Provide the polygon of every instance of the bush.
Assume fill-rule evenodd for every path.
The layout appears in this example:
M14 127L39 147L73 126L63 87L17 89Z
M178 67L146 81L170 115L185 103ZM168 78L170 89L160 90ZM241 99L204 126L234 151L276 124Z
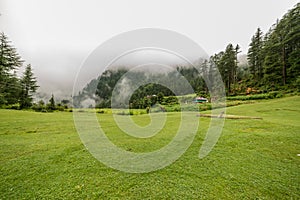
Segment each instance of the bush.
M294 81L294 86L299 93L300 91L300 77L299 75L296 79L295 83Z
M64 111L65 109L65 107L61 105L57 106L56 105L56 110L60 111Z
M278 91L272 91L274 92L259 94L252 95L240 96L234 96L226 97L227 100L235 100L233 101L240 100L242 101L253 100L270 99L279 98L284 96L282 92Z
M178 101L177 97L175 96L167 96L169 97L164 97L161 104L164 105L174 105L179 104Z
M18 104L10 104L12 105L7 105L3 107L6 109L10 109L19 110L20 109L20 105Z
M31 106L31 110L32 109L37 112L41 112L43 110L47 110L45 105L44 105L40 103L36 104L34 104Z
M102 114L106 113L105 112L104 110L98 110L97 113Z

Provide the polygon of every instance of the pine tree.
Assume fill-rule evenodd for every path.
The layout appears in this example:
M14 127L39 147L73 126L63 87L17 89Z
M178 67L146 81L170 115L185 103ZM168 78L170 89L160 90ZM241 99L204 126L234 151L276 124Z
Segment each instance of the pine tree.
M0 105L3 104L12 104L17 102L18 98L18 94L20 90L20 84L16 75L15 70L22 66L23 62L21 58L18 54L15 48L12 46L10 41L9 41L7 36L2 32L0 32Z
M31 106L33 98L32 97L33 95L36 91L38 87L36 77L34 77L30 63L26 68L22 78L21 81L22 90L20 100L20 107L23 108L27 108Z
M232 87L230 86L235 83L237 67L237 55L239 51L239 46L237 45L235 49L232 44L228 44L230 45L227 45L225 52L221 52L215 56L215 64L216 64L224 82L226 90L227 90L227 95L229 95L232 91Z
M50 97L49 104L47 106L48 109L51 110L55 110L56 106L55 105L54 95L52 93L51 99Z
M263 34L259 27L253 37L252 37L247 56L248 56L248 60L251 74L253 75L254 79L256 82L260 80L262 78L263 74L263 68L262 68L264 56L263 58Z

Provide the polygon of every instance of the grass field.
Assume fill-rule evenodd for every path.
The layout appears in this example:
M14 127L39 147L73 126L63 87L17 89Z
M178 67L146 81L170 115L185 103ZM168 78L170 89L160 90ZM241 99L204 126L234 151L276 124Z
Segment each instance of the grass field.
M226 119L222 134L216 146L205 159L198 159L199 149L204 139L210 118L194 118L200 121L200 127L194 141L188 150L173 164L163 169L154 172L142 174L131 174L118 171L107 167L95 159L85 148L81 142L74 126L72 113L68 112L41 113L26 111L0 110L0 199L102 199L106 198L143 199L275 199L300 199L300 155L300 125L300 96L268 100L264 100L254 103L231 107L227 108L227 114L254 116L262 117L262 120L244 119L233 120ZM153 138L145 139L136 139L124 134L116 127L110 114L97 114L99 120L113 142L124 149L138 152L155 150L167 144L171 140L178 125L179 113L168 113L168 121L164 130ZM149 120L148 114L132 116L135 122L144 126Z

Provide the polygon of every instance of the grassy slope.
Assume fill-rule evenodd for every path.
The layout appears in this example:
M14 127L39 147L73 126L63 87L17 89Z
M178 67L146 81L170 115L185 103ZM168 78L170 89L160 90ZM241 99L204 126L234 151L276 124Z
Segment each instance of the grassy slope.
M201 119L201 126L193 144L181 158L166 168L155 172L144 174L128 174L108 168L93 158L82 144L74 128L72 117L72 113L37 113L24 111L0 110L0 199L42 198L47 199L89 199L110 197L111 198L132 198L137 199L150 197L161 199L174 197L187 199L198 198L238 199L242 198L283 199L300 198L300 177L299 173L300 159L297 155L300 151L299 147L300 141L299 133L300 127L300 97L290 97L280 99L264 101L257 103L227 108L227 114L261 116L264 120L226 120L222 135L212 152L202 160L198 159L199 149L204 138L209 119ZM114 126L110 115L106 114L98 115L102 125L107 125L106 129L110 132L109 137L120 146L141 152L141 146L147 151L153 150L153 146L158 148L166 144L173 135L178 119L178 113L169 113L168 117L169 121L167 125L168 129L154 137L141 143L123 134ZM134 116L134 120L138 123L145 123L148 119L147 115Z

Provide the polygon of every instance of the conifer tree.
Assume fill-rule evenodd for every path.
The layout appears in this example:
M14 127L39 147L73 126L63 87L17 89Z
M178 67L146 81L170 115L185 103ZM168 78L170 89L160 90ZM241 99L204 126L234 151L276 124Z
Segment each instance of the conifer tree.
M260 80L262 78L263 74L263 68L262 68L264 56L263 58L263 34L259 27L253 37L252 36L251 42L249 46L248 54L247 54L250 70L251 74L253 75L254 79L256 82Z
M38 87L36 77L34 77L34 75L32 71L32 68L30 64L28 64L22 77L21 82L22 89L20 99L20 107L23 108L27 108L31 106L33 98L32 96L36 91Z
M20 90L20 84L16 75L15 70L22 66L23 62L23 61L20 56L17 52L15 48L11 45L11 41L9 41L8 37L2 32L0 32L0 105L7 104L12 104L17 102L18 100L18 94Z

